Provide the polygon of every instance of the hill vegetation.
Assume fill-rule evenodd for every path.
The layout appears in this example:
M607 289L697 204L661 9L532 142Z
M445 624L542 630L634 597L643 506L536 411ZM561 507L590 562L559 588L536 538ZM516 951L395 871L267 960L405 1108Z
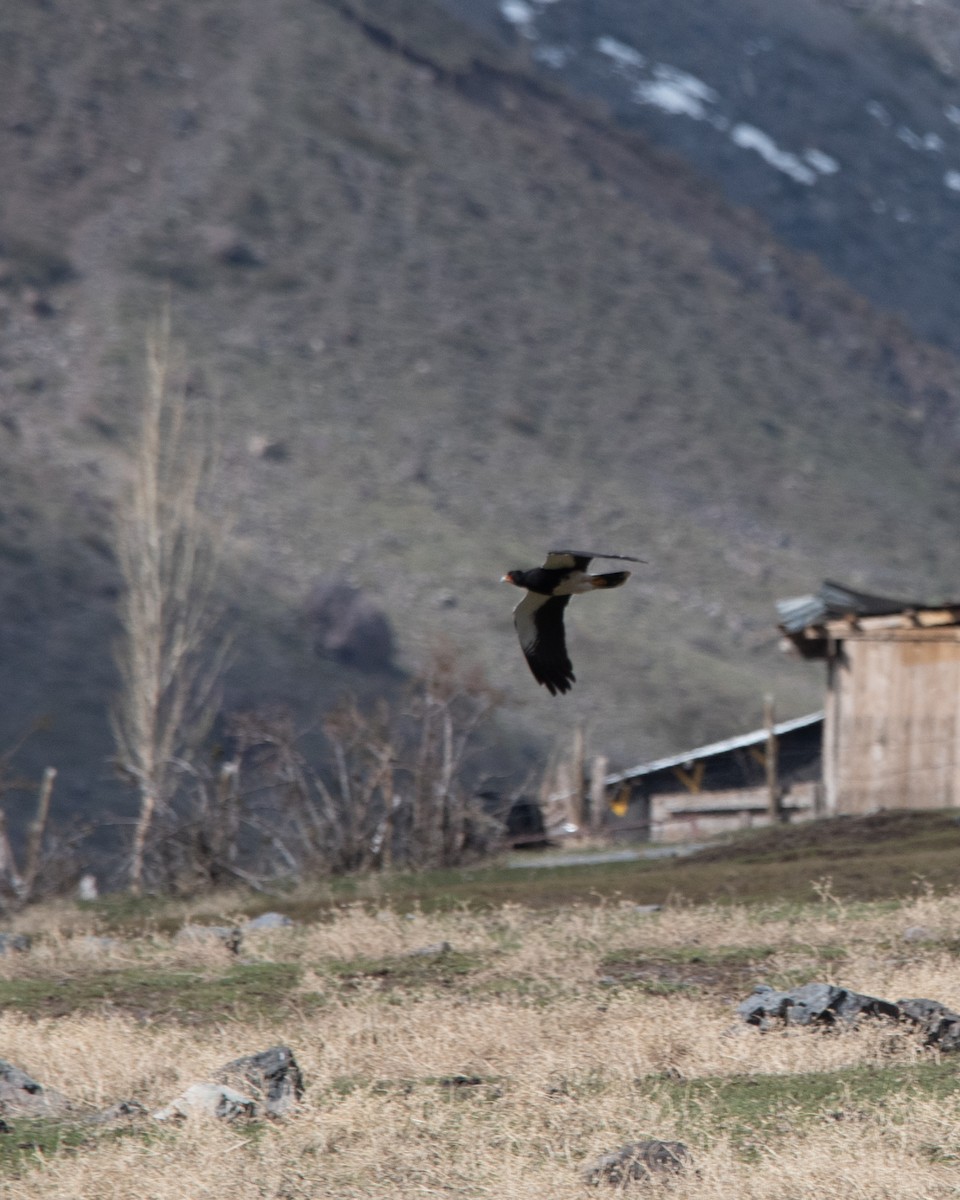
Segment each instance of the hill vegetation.
M0 523L0 626L10 687L0 699L0 743L10 744L32 717L51 718L17 760L28 776L50 761L60 768L57 799L79 813L123 813L106 765L118 577L108 532L142 388L146 325L169 301L192 404L218 410L223 474L214 506L235 516L222 583L239 634L225 709L288 704L304 726L348 687L369 695L391 690L396 678L315 656L305 617L316 584L339 577L364 590L392 622L400 668L414 669L441 632L504 689L511 704L492 774L540 762L545 748L585 721L594 746L627 763L757 724L763 692L775 692L784 718L818 706L821 679L778 654L772 601L831 576L908 595L949 593L958 574L955 523L960 372L951 354L925 345L806 258L798 257L673 158L532 77L521 64L426 4L220 1L76 4L7 7L0 17L0 153L8 167L0 207L0 464L5 482ZM562 705L539 694L517 650L500 574L568 541L650 559L616 597L569 622L578 687Z

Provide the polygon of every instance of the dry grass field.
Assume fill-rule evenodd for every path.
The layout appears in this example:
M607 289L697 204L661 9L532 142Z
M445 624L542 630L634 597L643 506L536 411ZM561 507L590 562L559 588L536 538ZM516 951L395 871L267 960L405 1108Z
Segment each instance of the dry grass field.
M888 1021L866 1021L854 1030L758 1030L738 1022L734 1007L760 980L782 987L813 980L832 981L888 999L925 996L960 1008L960 895L920 890L901 902L843 902L823 886L811 903L722 907L678 902L653 913L623 899L536 909L512 903L478 912L463 907L432 913L358 904L289 928L248 934L238 957L219 944L183 943L156 926L102 943L102 917L70 907L31 910L20 923L35 934L32 950L0 959L0 1053L91 1111L129 1097L153 1110L230 1059L282 1042L293 1048L308 1090L296 1114L281 1122L223 1124L197 1118L172 1127L142 1117L113 1128L16 1126L1 1137L2 1195L10 1200L195 1200L203 1198L406 1197L574 1198L594 1194L580 1174L596 1156L645 1136L685 1142L692 1165L661 1183L629 1184L628 1190L692 1198L929 1198L960 1196L960 1087L955 1062L924 1047L918 1033ZM445 952L412 954L444 942Z

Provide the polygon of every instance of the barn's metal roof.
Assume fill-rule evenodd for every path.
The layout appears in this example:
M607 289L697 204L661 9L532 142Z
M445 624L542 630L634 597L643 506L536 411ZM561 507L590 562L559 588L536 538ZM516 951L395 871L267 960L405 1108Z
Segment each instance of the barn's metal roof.
M670 756L639 765L622 772L606 776L605 784L609 786L655 773L665 769L688 766L700 760L764 742L769 734L765 727L757 730L696 748L677 755ZM775 724L773 730L776 736L780 737L823 721L824 711L819 711Z
M808 627L822 624L827 620L849 616L881 616L930 607L923 602L902 600L861 592L832 581L825 581L815 594L802 596L778 601L776 606L780 619L780 626L787 633L797 633Z

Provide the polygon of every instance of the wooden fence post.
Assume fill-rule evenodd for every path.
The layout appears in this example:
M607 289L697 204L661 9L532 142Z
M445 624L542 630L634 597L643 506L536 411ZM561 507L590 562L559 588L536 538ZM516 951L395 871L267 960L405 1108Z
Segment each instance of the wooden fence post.
M783 815L781 803L778 762L778 741L775 729L776 724L774 698L768 694L764 701L764 722L766 729L766 742L764 758L769 810L771 822L776 823L782 820Z
M5 810L0 809L0 883L5 882L18 899L23 895L23 881L18 871L12 849L7 834Z
M608 767L608 760L606 756L598 755L591 760L589 817L589 826L592 832L599 832L603 826L606 809L606 788L605 783Z
M50 803L53 784L57 774L57 769L49 766L44 770L39 793L35 817L28 830L25 867L22 883L24 900L29 899L39 870L43 839L49 815Z
M574 730L572 748L569 767L573 797L574 822L578 828L578 835L582 835L586 830L587 823L585 777L584 766L585 744L584 726L579 723Z

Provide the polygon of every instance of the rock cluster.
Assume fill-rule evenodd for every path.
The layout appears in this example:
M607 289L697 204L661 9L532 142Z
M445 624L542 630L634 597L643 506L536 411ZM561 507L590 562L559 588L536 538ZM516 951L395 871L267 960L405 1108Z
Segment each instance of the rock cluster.
M288 1116L305 1091L303 1077L290 1047L280 1045L229 1062L216 1072L212 1080L195 1082L168 1104L150 1114L156 1121L167 1121L202 1116L228 1120L243 1118L282 1118ZM0 1059L0 1122L9 1129L8 1120L45 1118L76 1120L91 1124L100 1124L146 1114L145 1107L135 1100L124 1100L104 1110L89 1112L59 1091L45 1087L12 1063Z
M812 982L787 991L779 991L767 985L760 985L738 1005L738 1013L743 1020L764 1030L774 1028L779 1022L786 1026L852 1024L861 1016L884 1017L918 1026L926 1036L926 1042L944 1051L960 1050L960 1015L937 1001L926 999L902 999L892 1002L831 984Z

